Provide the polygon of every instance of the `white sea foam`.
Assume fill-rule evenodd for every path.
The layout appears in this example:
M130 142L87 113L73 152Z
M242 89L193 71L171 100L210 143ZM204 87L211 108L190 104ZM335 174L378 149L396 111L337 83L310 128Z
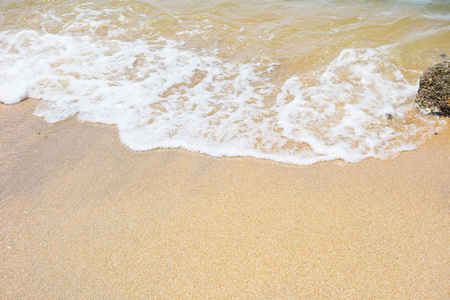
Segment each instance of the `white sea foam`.
M388 60L394 46L362 49L346 49L318 76L308 75L308 83L302 81L306 74L298 74L288 79L278 88L266 78L274 64L257 62L243 64L223 61L214 55L183 50L180 43L165 39L127 42L80 36L45 34L29 30L17 32L0 32L0 101L7 104L15 103L29 97L43 99L35 113L50 122L58 122L76 114L79 120L117 125L123 142L132 149L141 151L159 148L183 148L216 156L250 156L297 164L309 164L325 160L339 159L354 162L370 157L386 158L402 151L416 148L420 142L411 140L416 135L428 135L444 125L444 121L418 115L416 123L405 122L405 118L411 114L411 104L416 88L404 78L403 71Z
M285 84L277 100L277 107L280 125L283 129L283 134L290 140L307 143L317 156L321 156L325 159L342 158L347 161L358 161L365 157L374 157L385 158L397 151L414 149L416 145L405 142L400 148L390 145L391 141L402 140L408 135L418 134L421 128L412 128L407 132L396 130L387 122L387 118L402 120L409 109L408 103L417 90L415 86L408 84L400 70L394 65L384 59L390 51L391 46L385 46L375 49L344 49L340 54L328 67L313 86L305 87L297 76L290 78ZM288 96L292 96L293 100L289 102L285 101Z

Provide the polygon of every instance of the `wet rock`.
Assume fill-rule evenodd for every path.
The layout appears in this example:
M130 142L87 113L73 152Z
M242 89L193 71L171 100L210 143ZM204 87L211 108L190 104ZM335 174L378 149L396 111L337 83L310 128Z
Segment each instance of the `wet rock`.
M450 59L437 64L427 69L420 78L419 89L414 102L421 112L427 114L431 113L442 116L450 117Z

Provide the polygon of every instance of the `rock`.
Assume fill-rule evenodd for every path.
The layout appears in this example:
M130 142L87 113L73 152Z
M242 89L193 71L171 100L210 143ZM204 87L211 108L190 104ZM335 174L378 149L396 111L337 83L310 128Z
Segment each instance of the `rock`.
M420 78L419 89L415 99L415 105L419 108L422 113L427 114L431 113L442 116L450 117L450 59L437 64L427 69Z

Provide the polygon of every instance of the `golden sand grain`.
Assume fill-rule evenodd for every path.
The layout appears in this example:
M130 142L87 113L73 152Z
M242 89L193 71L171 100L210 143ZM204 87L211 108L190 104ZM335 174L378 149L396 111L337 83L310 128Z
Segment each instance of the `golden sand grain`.
M355 164L329 162L308 166L294 166L247 158L216 158L180 150L159 150L141 153L131 151L121 144L114 127L80 123L74 119L51 125L31 115L36 102L30 100L15 106L0 106L1 150L0 215L1 241L0 296L9 299L123 299L127 298L178 299L445 299L450 297L449 283L450 129L446 129L417 150L403 153L396 159L383 161L371 159Z

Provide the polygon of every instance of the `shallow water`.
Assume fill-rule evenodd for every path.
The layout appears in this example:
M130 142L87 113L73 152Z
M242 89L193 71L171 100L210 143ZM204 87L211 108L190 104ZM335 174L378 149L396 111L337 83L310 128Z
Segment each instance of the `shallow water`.
M425 68L442 60L440 53L450 54L450 5L447 1L311 1L228 0L216 1L126 1L106 0L92 1L8 1L0 5L0 102L14 104L29 97L43 99L35 114L53 123L75 115L81 120L117 125L123 142L133 150L148 150L158 148L183 148L216 156L250 156L297 164L309 164L325 160L341 159L356 162L368 157L387 158L417 147L446 125L445 119L420 114L413 104L419 78Z

